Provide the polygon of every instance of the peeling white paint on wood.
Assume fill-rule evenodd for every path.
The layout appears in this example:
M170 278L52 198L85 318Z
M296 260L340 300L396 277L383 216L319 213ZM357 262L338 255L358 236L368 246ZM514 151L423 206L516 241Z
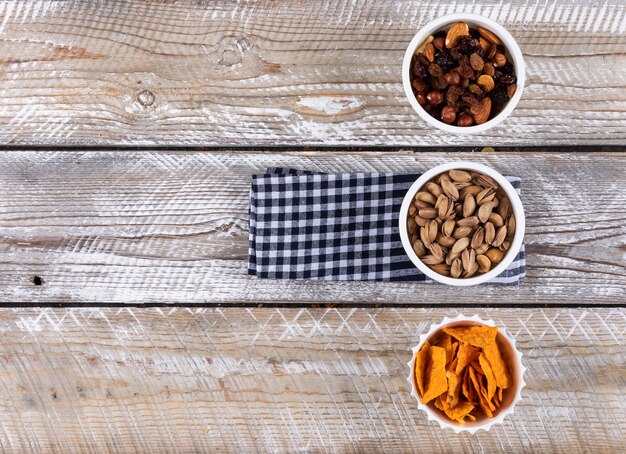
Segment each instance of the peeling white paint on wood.
M213 144L256 145L295 144L468 145L623 144L626 139L626 53L626 6L621 0L594 4L532 4L519 0L508 2L478 2L394 1L355 3L348 0L297 2L139 2L70 1L1 2L2 20L0 27L0 144L174 144ZM452 12L481 13L501 23L518 39L527 64L527 88L514 114L499 127L476 136L451 136L428 127L412 110L403 92L400 70L403 52L416 31L430 20ZM148 106L137 101L144 90L155 96Z
M411 283L388 283L289 281L263 280L247 276L248 202L250 176L272 166L297 167L324 172L401 172L425 170L446 161L466 159L486 164L505 174L521 176L523 182L522 197L527 217L527 252L528 276L517 289L483 286L462 290L470 302L508 303L515 301L542 304L623 304L626 281L625 229L626 193L623 187L625 154L621 153L572 154L512 152L504 150L493 153L388 153L280 152L273 150L258 153L142 151L68 152L4 152L0 173L0 302L77 302L144 303L321 302L441 304L458 302L458 289ZM33 285L33 276L42 277L44 285Z
M432 323L458 313L453 309L169 309L105 308L47 309L0 309L0 365L0 444L4 451L109 451L118 452L261 451L402 452L416 449L455 452L472 450L541 452L620 451L626 429L626 405L623 398L624 386L626 315L624 309L468 309L465 313L491 318L515 337L528 369L523 397L513 416L487 433L454 436L428 421L413 402L405 376L411 348Z

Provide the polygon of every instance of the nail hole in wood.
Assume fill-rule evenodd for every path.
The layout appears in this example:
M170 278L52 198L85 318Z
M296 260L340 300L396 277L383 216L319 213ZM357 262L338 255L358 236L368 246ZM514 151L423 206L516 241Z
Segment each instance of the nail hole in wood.
M36 275L31 278L33 279L31 279L34 285L39 286L43 284L44 282L44 281L40 276L36 276Z

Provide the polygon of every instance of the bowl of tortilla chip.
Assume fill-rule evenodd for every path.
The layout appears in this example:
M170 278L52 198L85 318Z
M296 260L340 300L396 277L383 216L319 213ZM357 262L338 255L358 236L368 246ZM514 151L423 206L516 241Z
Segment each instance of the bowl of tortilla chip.
M441 323L432 325L427 333L421 336L419 344L412 349L413 355L408 364L411 372L407 378L412 388L411 394L417 399L418 407L426 413L429 420L437 421L442 428L450 428L457 433L465 431L471 433L481 430L489 430L494 424L501 424L506 416L513 413L515 405L521 398L521 391L525 385L524 374L526 370L521 361L522 355L516 347L514 339L503 329L497 327L493 320L484 320L476 315L469 317L461 315L454 318L445 317Z

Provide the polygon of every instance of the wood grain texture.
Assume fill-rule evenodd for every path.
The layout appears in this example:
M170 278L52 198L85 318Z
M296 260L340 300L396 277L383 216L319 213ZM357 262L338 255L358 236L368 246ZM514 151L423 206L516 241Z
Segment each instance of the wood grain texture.
M0 309L0 328L4 337L0 347L0 445L5 452L298 452L564 452L621 452L626 431L626 349L626 312L622 309L468 310L493 319L516 338L527 370L523 399L503 425L472 436L443 431L416 408L406 378L410 350L432 323L456 314L454 310L412 309L136 309Z
M431 0L359 2L348 1L153 2L43 1L2 1L0 9L0 143L9 144L317 144L402 144L406 145L475 144L623 144L626 139L626 4L619 0L603 2L476 2L465 0L448 3ZM400 70L405 48L418 29L434 18L453 12L481 13L503 24L517 38L527 63L527 84L522 100L511 118L495 130L471 137L451 136L428 128L412 110L403 92Z
M624 304L626 287L626 194L624 183L625 153L593 154L511 153L505 151L493 153L319 153L280 153L276 151L252 154L220 152L4 152L0 178L0 301L7 303L24 302L53 303L293 303L369 303L444 304L457 303ZM467 159L489 165L502 173L522 176L522 198L527 216L527 252L528 276L518 288L483 286L465 289L410 283L319 282L262 280L247 275L248 204L250 176L272 166L291 166L326 172L382 171L400 172L425 170L445 161ZM33 275L43 278L43 285L33 285Z

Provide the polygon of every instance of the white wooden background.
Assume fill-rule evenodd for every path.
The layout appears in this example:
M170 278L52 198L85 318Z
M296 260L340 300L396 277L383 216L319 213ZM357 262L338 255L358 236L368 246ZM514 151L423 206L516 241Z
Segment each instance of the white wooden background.
M1 1L0 12L0 142L15 144L185 144L272 145L279 144L484 145L609 144L622 145L626 137L626 10L623 0L546 2L538 1L367 1L336 0L318 1L210 1L148 2L135 0L113 1ZM500 127L476 136L452 136L428 128L412 110L402 90L401 67L404 51L417 30L435 17L454 12L481 13L505 25L518 41L527 64L527 82L522 99L511 118Z
M4 452L408 452L621 452L626 435L626 189L626 5L622 2L331 1L106 2L70 1L0 1L0 392L0 450ZM462 290L435 285L259 280L246 275L249 176L271 166L294 166L329 172L424 170L439 163L467 158L523 178L522 200L526 208L528 277L516 289L483 286ZM436 16L459 11L482 13L504 24L517 39L526 58L528 83L514 115L493 131L470 137L449 136L424 127L403 96L400 69L404 49L417 29ZM460 312L493 318L515 336L524 354L528 386L518 410L503 426L471 436L443 432L416 410L404 379L411 348L429 324ZM442 146L495 146L494 153L471 152ZM335 149L316 149L310 145L340 145Z
M1 420L0 445L4 451L111 452L204 452L208 451L349 452L621 452L626 431L626 410L623 403L626 371L626 318L623 309L521 309L469 310L507 327L524 353L527 386L514 414L503 425L472 435L444 432L417 410L405 378L411 347L432 322L458 313L450 309L192 309L87 308L83 309L18 309L0 314L3 342L0 346Z

